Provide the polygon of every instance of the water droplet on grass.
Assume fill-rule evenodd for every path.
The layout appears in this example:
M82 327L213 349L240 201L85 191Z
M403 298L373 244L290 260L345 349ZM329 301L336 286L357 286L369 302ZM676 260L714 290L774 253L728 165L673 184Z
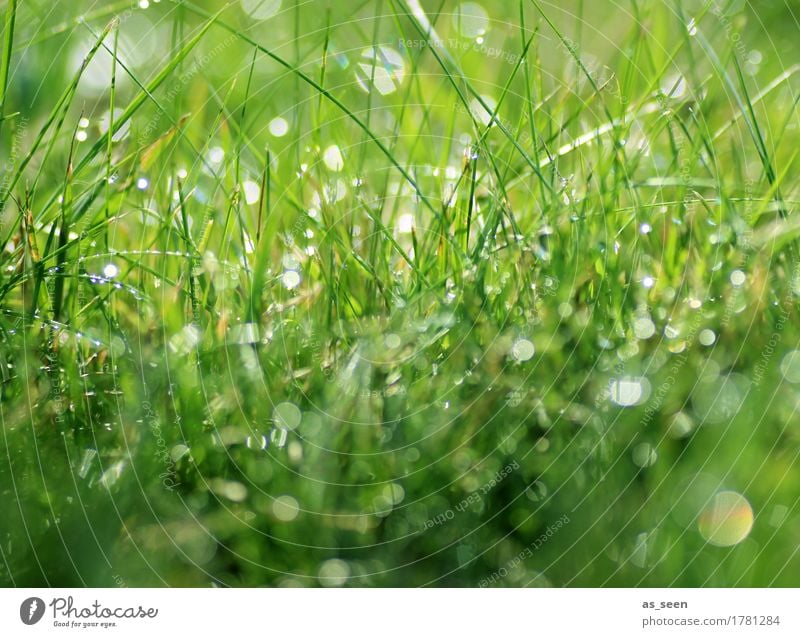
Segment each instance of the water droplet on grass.
M703 345L708 347L713 345L716 341L716 335L712 330L708 329L704 329L700 331L698 337L698 341Z
M260 450L267 450L269 445L269 437L259 434L257 435L248 435L246 439L246 444L247 448L251 449Z
M458 6L452 16L453 24L462 36L472 39L485 34L489 24L489 19L487 13L481 5L474 2L464 2Z
M283 522L288 522L294 520L297 516L299 512L299 504L297 500L291 496L287 495L283 495L278 497L273 501L272 506L273 515L279 520Z
M655 325L651 319L647 317L639 317L633 321L633 331L636 338L644 340L651 338L655 333L656 329Z
M401 54L391 47L382 45L377 47L368 48L363 51L359 62L356 67L356 80L361 88L368 93L374 88L380 94L385 96L395 92L405 77L405 66Z
M654 448L648 443L642 443L635 446L632 452L633 463L642 468L646 468L654 465L657 460L658 455Z
M398 218L396 228L398 233L405 234L409 234L413 231L414 227L414 215L410 213L401 214Z
M734 491L723 491L716 494L703 509L698 518L698 526L700 534L711 544L722 547L730 547L742 542L749 534L752 528L754 520L752 507L744 496Z
M291 430L295 429L299 424L301 420L302 414L301 410L294 404L290 402L282 402L275 406L273 413L273 418L276 425Z
M650 385L646 378L640 377L625 377L618 379L612 379L610 383L610 396L611 401L620 406L625 407L634 406L641 403L648 397L650 389Z
M667 432L670 437L677 439L683 438L689 435L694 430L694 422L685 412L678 412L670 419Z
M391 333L384 338L384 342L385 346L389 349L397 349L402 344L401 338L397 334Z
M780 370L785 380L794 384L800 383L800 350L793 350L785 354L780 364Z
M328 169L335 172L341 171L344 166L344 159L338 145L331 145L326 148L323 154L323 161Z
M524 362L529 360L535 355L535 345L529 340L522 338L514 342L510 351L512 358L519 362Z
M734 270L730 275L730 281L733 286L738 287L742 286L746 281L746 277L745 273L740 270Z
M338 559L331 559L324 562L319 569L318 576L321 584L326 587L339 587L345 584L350 574L350 567L345 561Z
M285 446L288 436L288 430L284 428L277 427L272 429L270 433L270 441L275 444L278 448L282 448Z
M246 486L240 482L229 480L216 479L209 482L213 492L234 502L241 502L246 499L248 492Z
M272 119L269 123L268 127L270 134L276 137L283 137L288 133L289 127L287 120L282 117L277 117Z
M249 180L243 182L242 186L244 194L245 202L248 204L255 204L259 202L260 196L260 187L256 182Z
M297 272L293 270L288 270L282 275L281 279L283 284L286 289L292 290L298 287L301 283L302 279L301 275Z
M174 445L170 451L170 458L174 461L172 462L177 462L189 453L191 451L187 445L181 443L181 444Z

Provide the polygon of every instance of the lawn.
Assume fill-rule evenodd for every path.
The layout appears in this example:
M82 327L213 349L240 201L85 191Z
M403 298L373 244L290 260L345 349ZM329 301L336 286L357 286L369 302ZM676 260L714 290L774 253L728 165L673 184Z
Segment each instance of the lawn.
M319 0L5 1L0 7L3 35L0 57L0 491L0 585L37 586L800 586L800 225L797 221L800 75L797 18L788 2L728 0L503 0Z

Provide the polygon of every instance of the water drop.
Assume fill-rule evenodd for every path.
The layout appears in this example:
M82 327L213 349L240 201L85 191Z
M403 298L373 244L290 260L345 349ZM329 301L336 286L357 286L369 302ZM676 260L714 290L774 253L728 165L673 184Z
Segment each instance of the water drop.
M655 334L656 328L652 320L648 317L639 317L633 321L633 331L636 338L643 340L649 339Z
M745 273L740 270L734 270L730 275L730 281L733 286L738 287L742 286L746 281L746 277Z
M800 350L793 350L785 354L780 364L780 370L785 380L791 383L796 384L800 383Z
M273 420L277 426L292 430L298 426L301 420L302 414L301 410L294 404L290 402L282 402L275 406L273 413Z
M535 346L531 341L523 338L520 338L514 342L511 348L510 354L517 362L524 362L529 360L535 355Z
M698 336L698 340L701 344L705 346L709 346L713 345L716 341L716 335L712 330L708 329L704 329L700 331Z
M272 119L269 123L268 127L270 134L276 137L283 137L288 133L289 127L287 120L281 117L277 117Z
M653 446L648 443L640 443L634 447L632 453L633 463L642 468L646 468L655 464L658 456Z
M329 559L322 563L318 573L318 577L322 585L326 587L339 587L345 584L350 574L350 568L346 561L338 559Z
M344 166L344 160L340 148L336 145L331 145L326 148L323 154L323 161L328 169L335 172L341 171Z
M273 428L270 433L270 441L275 444L278 448L282 448L285 446L288 436L288 430L284 428Z
M742 542L749 534L752 528L754 520L753 511L750 504L744 496L734 491L723 491L716 494L703 509L698 518L699 533L711 544L722 547L730 547Z
M452 16L453 24L462 36L471 39L476 38L486 33L488 27L489 21L487 13L482 6L474 2L464 2L458 6Z
M259 202L260 196L260 189L259 185L255 181L248 180L242 183L242 187L244 192L245 202L248 204L254 204Z
M282 282L285 288L291 290L296 288L301 284L302 279L299 273L293 270L287 270L282 276Z
M356 68L356 81L365 92L369 93L373 87L380 94L384 96L395 92L405 77L405 66L401 54L391 47L383 45L366 49L362 52L361 59Z
M288 522L294 520L297 516L299 512L299 504L297 500L291 496L287 495L283 495L278 497L273 501L272 506L273 515L279 520L283 522Z
M649 382L646 378L640 377L625 377L617 379L612 379L610 383L610 400L619 406L626 407L634 406L641 403L648 397L650 388Z
M103 271L103 275L108 279L112 279L116 277L119 272L118 267L113 263L109 263L104 266Z

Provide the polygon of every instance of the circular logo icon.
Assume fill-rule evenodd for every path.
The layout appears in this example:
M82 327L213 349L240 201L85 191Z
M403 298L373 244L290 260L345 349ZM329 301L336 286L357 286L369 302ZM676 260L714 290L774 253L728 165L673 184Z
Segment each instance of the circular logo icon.
M32 597L23 601L20 607L20 617L23 623L27 625L33 625L40 621L44 614L45 610L45 605L43 599L36 597Z

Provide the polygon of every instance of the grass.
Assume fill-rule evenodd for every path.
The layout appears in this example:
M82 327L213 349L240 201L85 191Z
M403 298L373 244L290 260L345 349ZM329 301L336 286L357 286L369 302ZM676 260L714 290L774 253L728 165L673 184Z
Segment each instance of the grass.
M349 4L284 0L273 4L167 1L97 6L83 1L43 8L32 2L6 2L1 74L0 298L0 485L6 506L0 529L0 582L9 586L480 586L798 586L800 337L797 202L797 60L792 58L792 10L722 2L659 1L471 4L393 0Z

